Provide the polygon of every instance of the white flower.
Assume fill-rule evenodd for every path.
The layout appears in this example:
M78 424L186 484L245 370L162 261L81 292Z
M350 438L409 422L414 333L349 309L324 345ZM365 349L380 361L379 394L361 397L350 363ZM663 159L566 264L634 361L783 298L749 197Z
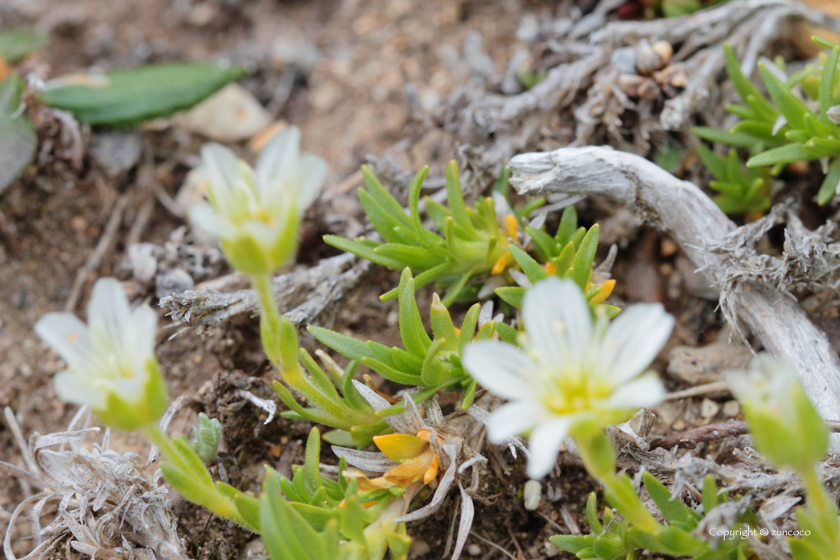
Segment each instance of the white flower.
M51 313L44 316L35 326L35 332L65 360L68 367L53 378L57 395L64 401L89 406L106 424L129 430L138 428L158 419L166 408L166 394L154 354L157 317L152 309L144 305L131 310L126 296L119 282L110 277L96 281L88 308L88 326L71 313Z
M300 131L293 126L276 135L260 154L255 169L236 157L229 149L214 143L205 145L201 151L209 181L208 194L212 207L205 203L197 203L190 207L190 217L200 228L217 236L228 259L234 267L247 274L263 274L271 272L286 263L296 250L298 226L301 216L317 197L328 173L326 162L318 156L300 152Z
M588 436L608 425L628 420L637 409L658 403L664 395L664 388L654 373L639 376L648 366L666 341L673 327L673 320L660 305L635 305L622 312L610 325L604 317L593 324L588 306L580 289L573 281L548 278L526 292L523 307L523 317L527 336L523 340L523 349L497 341L478 341L468 346L463 357L466 370L484 387L496 395L512 401L493 412L488 421L488 436L493 443L503 443L516 435L530 431L528 477L538 480L551 470L562 442L568 436Z

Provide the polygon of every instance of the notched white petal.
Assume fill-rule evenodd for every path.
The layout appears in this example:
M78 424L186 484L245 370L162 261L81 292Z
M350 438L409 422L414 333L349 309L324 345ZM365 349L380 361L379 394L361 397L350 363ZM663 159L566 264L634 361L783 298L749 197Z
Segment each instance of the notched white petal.
M509 344L493 341L477 341L467 346L463 356L463 363L468 372L477 380L480 385L498 396L509 399L530 399L534 396L533 380L536 374L537 366L524 352Z
M88 329L86 325L74 315L70 313L49 313L39 320L35 327L35 333L61 356L71 369L82 371L90 368L93 361L91 354L91 347Z

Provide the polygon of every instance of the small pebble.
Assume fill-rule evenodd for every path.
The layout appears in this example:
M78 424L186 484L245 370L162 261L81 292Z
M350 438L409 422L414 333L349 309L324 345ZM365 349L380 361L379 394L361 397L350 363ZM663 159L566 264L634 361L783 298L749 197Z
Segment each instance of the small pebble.
M729 418L733 418L737 416L740 412L740 406L737 400L731 400L724 403L722 409L723 415Z
M467 551L470 556L477 556L481 555L482 551L482 550L480 546L476 544L471 544L467 547Z
M542 498L541 491L541 485L539 481L529 480L524 487L524 506L526 510L533 511L539 507Z
M714 401L706 397L701 404L701 416L704 418L711 418L715 416L720 410L720 406Z

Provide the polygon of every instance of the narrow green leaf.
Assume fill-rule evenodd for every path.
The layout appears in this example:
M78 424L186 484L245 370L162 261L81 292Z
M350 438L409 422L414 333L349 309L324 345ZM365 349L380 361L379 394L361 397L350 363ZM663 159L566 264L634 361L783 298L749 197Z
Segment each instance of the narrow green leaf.
M396 383L407 385L422 385L421 377L400 371L380 361L370 358L364 358L361 360L362 364L372 369L384 377Z
M447 198L450 210L455 221L465 232L468 240L477 240L479 239L466 208L461 190L458 167L455 160L451 160L448 165L446 171L446 182Z
M819 96L819 103L821 115L824 122L830 122L826 115L827 111L834 105L834 89L837 65L840 57L840 47L833 47L826 60L822 76L820 81Z
M501 299L516 309L521 309L524 301L525 289L520 287L503 287L495 289L495 292Z
M576 253L572 265L574 272L573 279L577 283L581 290L585 290L588 283L598 245L599 235L599 224L594 224L588 231Z
M178 63L174 64L155 64L133 69L113 71L104 75L104 86L75 84L61 85L41 92L41 99L47 105L72 112L77 120L93 125L125 126L138 124L149 119L169 116L177 111L194 106L230 82L238 79L246 73L239 66L224 67L211 63Z
M736 147L753 148L759 140L749 134L741 133L732 133L728 131L716 129L709 127L695 127L690 130L695 135L702 139L712 142L717 142Z
M384 211L404 227L409 229L413 229L413 223L402 207L381 183L371 170L366 164L361 167L363 179L368 189L369 194Z
M717 488L714 477L712 475L708 475L704 478L702 490L702 503L704 508L704 512L707 516L712 509L718 505L718 501Z
M359 361L363 358L376 358L377 356L371 349L366 342L321 327L311 326L306 329L319 341L337 352L354 360Z
M530 281L534 283L549 277L548 272L535 260L524 251L514 245L510 245L510 251L512 255Z
M438 264L440 259L434 255L424 247L417 247L400 244L396 242L391 242L385 245L381 245L373 250L377 255L381 255L393 260L402 262L408 264L410 267L421 270L430 268Z
M394 231L402 224L390 214L384 210L370 194L363 189L358 188L358 197L367 216L371 223L380 235L389 243L400 243L403 237Z
M457 340L457 336L454 325L448 310L441 302L436 292L433 296L433 301L431 307L430 316L431 328L434 335L435 339L443 339L453 342Z
M458 336L457 346L459 355L461 355L468 344L472 342L476 330L481 304L476 303L469 309L463 321L460 334Z
M414 293L415 289L410 270L404 269L400 281L399 308L399 327L403 345L406 350L419 357L424 357L432 342L425 330L419 311Z
M759 69L768 91L773 100L792 128L804 128L804 123L803 118L807 113L816 117L803 101L794 95L776 75L766 67L763 63L759 63Z
M597 497L595 493L591 492L587 498L586 507L586 517L591 529L594 533L599 534L603 532L603 527L598 518L598 512Z
M309 434L305 450L304 471L303 469L305 483L309 492L313 493L322 487L319 468L320 458L320 434L317 427L313 427Z
M725 60L725 64L729 77L742 99L746 102L751 97L754 108L770 120L775 120L775 116L777 112L752 83L742 72L740 63L731 47L728 43L724 45Z
M677 523L681 523L693 530L697 523L702 517L696 512L682 503L677 499L672 499L671 492L649 472L645 472L643 476L643 483L648 492L667 521L672 524Z
M456 281L451 285L449 287L444 295L443 304L448 306L452 304L458 296L474 273L473 269L470 270L460 275Z
M838 186L840 183L840 158L836 158L829 168L829 171L824 180L819 190L817 197L818 204L822 206L828 203L836 194Z
M703 145L699 145L697 148L698 155L704 165L714 177L720 181L725 181L728 177L726 162L726 160Z
M556 535L549 538L549 541L560 549L573 554L577 554L586 549L591 548L595 540L593 536L589 535L585 536L565 535Z
M385 267L397 270L404 268L408 263L395 260L378 254L374 252L373 248L357 240L351 240L332 235L326 235L322 238L326 243L341 250L352 253L360 257Z
M806 151L801 143L793 143L769 150L751 157L747 162L747 167L757 167L773 165L781 163L790 163L799 161L815 159L811 154Z

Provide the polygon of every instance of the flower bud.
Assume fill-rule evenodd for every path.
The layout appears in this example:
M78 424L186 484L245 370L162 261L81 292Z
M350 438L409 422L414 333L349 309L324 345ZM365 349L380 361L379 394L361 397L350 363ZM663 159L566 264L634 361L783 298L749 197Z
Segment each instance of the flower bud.
M724 376L733 394L740 402L758 451L777 467L788 467L800 472L812 469L814 464L823 458L827 450L829 436L827 427L805 393L795 373L790 365L776 361L765 353L753 359L749 371L730 371Z
M210 463L215 461L218 454L218 448L221 436L222 428L220 422L216 419L210 419L205 413L199 413L199 425L194 428L194 440L190 442L192 447L204 463Z

